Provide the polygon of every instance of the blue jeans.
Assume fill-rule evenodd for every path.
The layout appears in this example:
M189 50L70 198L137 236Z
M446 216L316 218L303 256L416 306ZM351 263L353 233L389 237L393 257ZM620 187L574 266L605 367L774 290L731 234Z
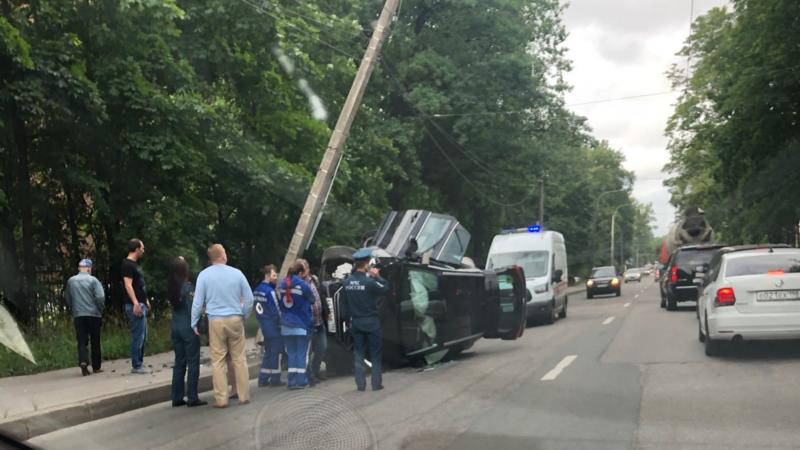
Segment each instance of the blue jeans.
M173 374L171 390L171 397L173 402L182 401L185 394L189 403L198 401L198 390L200 347L199 338L187 323L183 324L177 324L173 321L171 328L171 337L175 354L175 361L173 369ZM187 374L188 370L188 377L184 384L184 378Z
M311 345L311 349L312 357L310 367L311 375L319 378L321 364L324 359L325 353L327 346L327 332L324 325L320 325L313 330Z
M367 350L371 366L371 383L373 390L382 386L382 340L380 324L377 318L372 319L353 319L353 324L351 331L354 341L354 372L356 385L359 390L364 390L366 387L366 369L364 360L367 356Z
M284 335L282 337L285 343L288 356L288 387L304 387L308 385L308 381L306 373L306 369L308 364L308 356L310 344L310 339L308 335Z
M147 323L146 319L147 313L147 308L145 304L140 303L142 314L139 318L133 314L133 305L127 302L125 309L131 330L132 337L131 340L131 360L133 369L141 368L143 364L144 350L147 337Z

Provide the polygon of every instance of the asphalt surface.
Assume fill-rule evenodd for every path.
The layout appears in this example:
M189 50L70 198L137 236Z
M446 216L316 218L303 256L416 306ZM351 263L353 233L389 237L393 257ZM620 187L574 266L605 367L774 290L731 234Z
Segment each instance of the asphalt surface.
M724 357L707 358L699 341L693 304L671 313L659 308L657 286L647 277L642 283L624 284L622 297L605 296L587 300L581 294L570 296L568 317L553 324L527 328L523 337L516 341L481 340L458 360L441 364L430 370L400 369L384 374L384 391L358 393L350 377L333 378L312 389L297 392L253 387L252 403L240 406L233 400L228 410L173 408L167 402L40 436L29 443L46 448L271 448L540 449L655 449L668 448L707 449L800 448L800 345L796 342L746 344L729 350Z

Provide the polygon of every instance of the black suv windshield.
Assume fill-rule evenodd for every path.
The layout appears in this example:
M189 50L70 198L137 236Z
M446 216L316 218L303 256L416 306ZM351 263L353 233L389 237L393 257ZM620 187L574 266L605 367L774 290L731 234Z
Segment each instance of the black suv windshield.
M616 276L615 268L611 267L601 267L593 269L591 276L592 278L607 277L611 277Z

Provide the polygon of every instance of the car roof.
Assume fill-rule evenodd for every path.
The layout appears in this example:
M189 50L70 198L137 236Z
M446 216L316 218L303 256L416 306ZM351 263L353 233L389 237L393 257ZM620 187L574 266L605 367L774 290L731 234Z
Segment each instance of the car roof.
M610 268L611 269L616 270L616 267L614 266L597 266L592 268L592 271L600 269Z
M746 256L755 254L774 253L796 253L799 249L791 247L785 244L765 244L761 245L746 245L727 247L721 250L722 254L727 258L733 257Z
M692 250L698 250L702 251L719 249L729 247L731 247L724 244L694 244L682 246L675 250L676 253L681 251Z

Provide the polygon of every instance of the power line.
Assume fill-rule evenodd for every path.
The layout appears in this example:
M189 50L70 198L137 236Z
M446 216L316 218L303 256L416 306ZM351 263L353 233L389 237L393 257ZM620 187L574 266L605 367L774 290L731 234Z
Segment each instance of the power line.
M563 106L568 107L572 107L621 101L632 100L650 97L661 96L676 93L677 91L671 90L669 91L664 91L642 94L631 95L619 97L594 100L576 103L566 104ZM488 116L512 114L518 114L531 113L530 109L523 110L475 112L455 113L439 113L431 114L432 117L439 118L469 116Z
M240 0L241 2L250 6L257 11L279 21L283 19L285 24L296 31L305 36L320 43L333 50L343 55L353 59L359 59L349 52L342 49L319 38L304 30L290 22L285 20L285 17L282 18L266 10L262 7L248 0Z

